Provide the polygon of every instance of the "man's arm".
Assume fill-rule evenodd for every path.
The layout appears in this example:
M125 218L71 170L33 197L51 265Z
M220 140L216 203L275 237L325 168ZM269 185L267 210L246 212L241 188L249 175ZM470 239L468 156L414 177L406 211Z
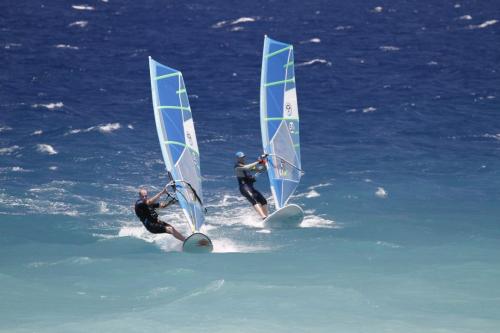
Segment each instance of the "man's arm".
M236 168L237 170L244 171L242 170L249 171L253 171L255 168L260 162L261 161L256 161L256 162L244 165L238 166Z
M149 205L153 204L154 203L160 198L162 194L166 193L167 191L166 186L164 189L151 198L146 201L146 204Z

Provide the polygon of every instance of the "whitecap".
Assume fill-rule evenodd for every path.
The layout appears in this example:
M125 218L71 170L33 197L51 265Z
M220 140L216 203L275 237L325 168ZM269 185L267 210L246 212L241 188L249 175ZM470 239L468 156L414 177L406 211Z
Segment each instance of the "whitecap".
M461 20L472 20L472 16L470 15L464 15L458 18Z
M35 104L31 106L34 108L42 108L40 107L46 108L51 110L58 109L62 108L64 106L63 102L55 102L57 103L41 104Z
M31 134L32 136L35 135L39 135L43 134L43 131L41 130L37 130L35 131Z
M101 133L105 134L110 133L117 130L121 128L121 124L119 123L107 123L109 124L102 125L92 126L85 129L72 129L68 131L65 135L69 135L81 133L85 133L93 131L98 131ZM133 127L134 126L130 125L128 126L133 126L127 128L133 129Z
M397 244L383 241L377 241L376 244L379 245L386 247L393 248L401 248L401 246Z
M252 244L238 243L233 239L223 238L212 238L214 248L212 252L219 253L249 253L266 251L270 249L269 247L261 246L257 246Z
M495 24L498 23L498 20L488 20L479 25L469 25L468 29L482 29Z
M391 45L387 46L380 46L379 49L386 52L393 51L399 51L400 49L401 48L394 46L390 46Z
M109 124L99 126L98 129L101 133L109 133L113 131L117 130L121 128L121 125L118 123L107 123Z
M221 21L220 21L213 25L212 24L212 28L220 28L224 26L229 22L225 20Z
M249 17L241 17L231 22L231 25L234 25L242 23L255 22L255 18Z
M47 169L54 171L58 170L58 167L56 166L51 166Z
M68 25L70 27L78 27L83 28L87 26L88 25L88 21L82 20L81 21L77 21L73 22Z
M229 30L235 32L237 31L241 31L244 30L244 27L238 26L236 26L232 28Z
M373 7L372 12L377 13L381 13L383 11L383 7L379 6L378 6L374 8Z
M59 153L50 145L48 144L37 144L36 147L37 147L37 151L41 153L44 153L50 155L54 155Z
M84 4L80 5L72 5L72 8L76 10L85 10L90 11L95 10L95 7Z
M302 44L309 43L321 43L321 39L316 37L317 38L312 38L308 40L304 41L299 42Z
M211 28L220 28L224 27L228 25L235 25L245 23L254 22L259 18L247 17L242 17L235 20L229 21L231 20L226 20L220 21L211 26L213 27ZM238 27L238 30L235 30L231 29L231 31L237 31L243 29L242 27Z
M297 64L296 67L309 66L309 65L320 64L327 64L325 65L330 66L332 65L331 62L328 61L324 59L314 59L309 61Z
M326 183L322 183L315 185L309 186L308 188L309 190L313 190L317 188L326 187L331 186L333 184L328 182Z
M23 45L19 43L7 43L4 47L4 49L10 49L14 47L20 47Z
M376 192L375 193L375 197L376 195L379 199L380 198L384 199L388 197L388 192L382 187L378 187Z
M335 27L335 29L333 30L339 31L352 29L352 26L350 25L346 25L348 26L339 26Z
M438 62L434 61L430 61L426 64L430 66L434 66L438 65Z
M9 131L13 129L12 128L8 126L1 126L0 129L0 133L5 131Z
M377 110L375 107L370 107L372 106L365 108L361 111L364 113L368 113L373 112Z
M484 134L483 137L488 138L492 138L496 140L500 140L500 133L496 134Z
M11 168L11 171L16 172L28 172L30 171L18 166L15 166Z
M128 124L127 127L128 128L132 130L134 130L134 126L132 124Z
M0 155L9 155L17 150L21 149L20 148L19 146L15 145L13 146L4 148L0 148Z
M75 50L79 50L79 47L70 45L68 44L58 44L53 46L57 48L68 49Z
M334 221L326 219L322 217L314 215L306 215L300 225L301 228L339 228L339 227Z
M308 198L312 198L319 197L320 195L317 191L313 190L312 190L306 194L305 197Z

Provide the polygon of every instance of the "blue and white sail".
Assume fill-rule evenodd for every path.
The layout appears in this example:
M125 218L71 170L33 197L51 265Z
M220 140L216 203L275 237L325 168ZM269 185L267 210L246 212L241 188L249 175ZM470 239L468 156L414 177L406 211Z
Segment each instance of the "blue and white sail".
M273 40L265 36L264 43L261 76L260 99L260 114L263 149L265 153L269 154L268 161L268 172L271 189L277 210L285 206L298 185L302 175L301 166L299 131L299 119L295 80L293 46L288 44Z
M176 185L177 198L192 232L198 232L204 222L204 209L202 205L202 190L199 153L191 110L182 74L181 72L161 64L149 57L149 62L152 97L156 127L164 161L167 169L171 174Z

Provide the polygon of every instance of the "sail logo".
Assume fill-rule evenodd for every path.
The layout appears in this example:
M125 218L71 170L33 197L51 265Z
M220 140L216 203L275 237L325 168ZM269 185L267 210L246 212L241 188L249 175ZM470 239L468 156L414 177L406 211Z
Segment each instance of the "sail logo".
M187 136L189 146L193 147L191 146L193 146L193 142L191 134L188 132L186 134L186 138Z
M287 115L290 116L292 115L292 107L290 103L286 103L285 108Z

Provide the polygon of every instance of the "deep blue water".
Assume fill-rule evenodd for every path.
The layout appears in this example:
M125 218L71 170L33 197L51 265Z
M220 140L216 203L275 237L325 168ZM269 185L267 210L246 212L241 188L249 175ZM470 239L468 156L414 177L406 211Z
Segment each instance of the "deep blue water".
M495 332L500 330L500 204L500 4L490 1L250 1L246 2L110 1L2 1L0 10L0 332L166 332ZM294 45L301 126L302 163L306 173L292 201L304 207L306 218L300 229L265 230L248 204L239 195L232 173L234 151L242 150L256 158L261 152L258 98L263 34ZM180 252L180 244L170 237L148 235L130 209L140 185L157 191L166 181L153 117L147 56L183 72L195 121L208 211L206 232L213 239L216 252L210 255L188 255ZM179 210L165 213L164 218L186 232ZM260 177L257 186L269 197L267 178Z

